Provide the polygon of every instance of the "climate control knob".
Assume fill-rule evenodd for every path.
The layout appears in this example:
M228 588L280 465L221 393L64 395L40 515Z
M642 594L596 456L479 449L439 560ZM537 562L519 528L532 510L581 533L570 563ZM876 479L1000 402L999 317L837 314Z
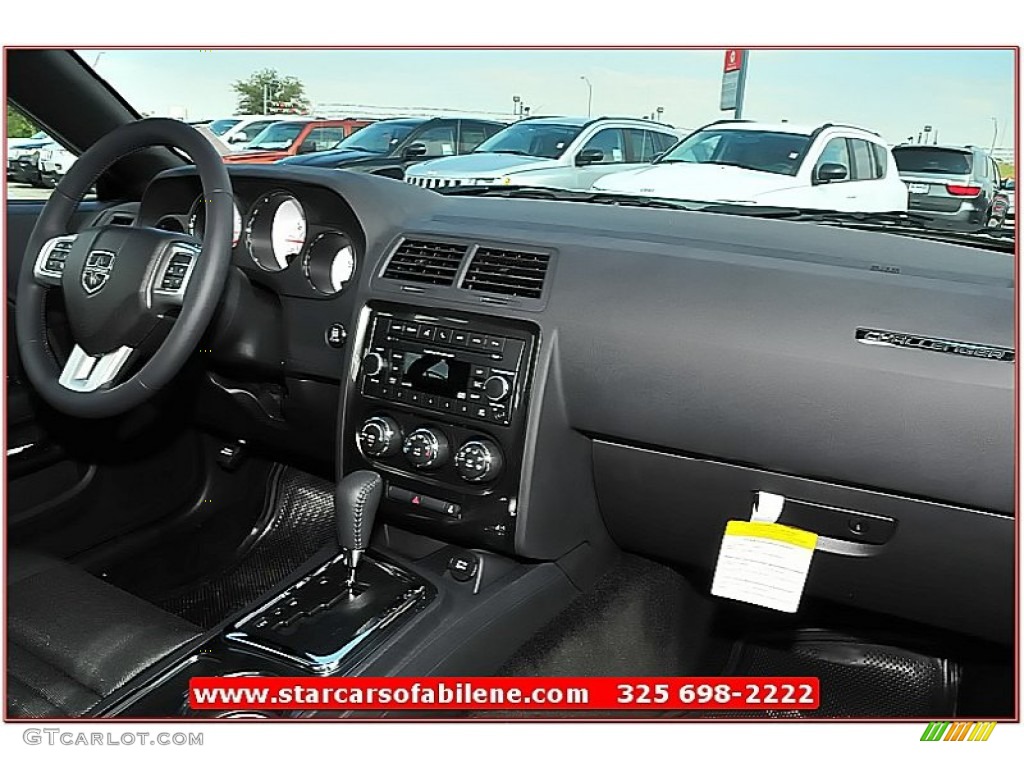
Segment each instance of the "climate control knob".
M403 451L408 461L415 467L419 469L436 469L448 461L450 453L449 443L445 435L438 429L426 427L422 427L415 430L406 437L403 447Z
M497 478L501 473L504 464L502 453L498 445L493 441L486 438L473 438L462 445L457 452L454 459L455 466L460 476L468 482L475 483L489 482Z
M357 436L360 447L365 455L377 458L384 458L395 455L402 446L401 428L395 420L386 416L373 416L364 423Z
M370 352L363 356L362 364L364 375L371 377L377 376L385 370L386 366L385 359L378 353L374 352Z
M511 390L511 386L507 378L499 375L493 375L484 380L484 393L489 400L495 402L500 402L506 399L509 395Z

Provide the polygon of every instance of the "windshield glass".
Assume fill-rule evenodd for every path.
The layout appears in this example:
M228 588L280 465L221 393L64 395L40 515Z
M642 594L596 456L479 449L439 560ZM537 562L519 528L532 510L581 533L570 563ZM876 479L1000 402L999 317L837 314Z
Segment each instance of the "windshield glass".
M581 131L581 127L577 126L526 121L514 125L501 131L479 145L474 152L504 153L553 159L560 157L569 145Z
M802 158L810 143L810 136L798 134L752 130L704 129L689 136L666 154L659 162L664 163L688 163L726 165L764 172L793 176L798 172Z
M303 122L280 122L267 127L251 141L243 147L247 150L257 150L287 149L292 145L307 123Z
M1016 52L1002 49L755 49L731 61L752 77L738 90L740 70L724 69L735 51L671 49L373 49L280 49L96 48L73 51L78 64L91 71L140 116L172 118L198 126L228 163L274 162L282 155L351 150L395 161L391 176L431 190L459 186L543 186L565 190L630 195L650 200L728 203L752 209L779 207L867 214L900 211L930 218L942 228L996 228L1014 235L1015 186L1004 184L1016 176ZM9 108L7 187L22 198L44 198L68 167L48 167L20 147L45 124L64 146L80 146L41 117L39 123ZM301 124L332 120L331 130ZM904 93L929 101L912 107ZM295 163L331 164L325 157Z
M388 152L396 146L418 126L411 124L380 122L361 129L341 141L331 149L346 149L359 150L375 154L382 154Z
M211 132L220 137L230 129L242 121L239 119L219 119L211 122L207 126Z
M899 171L905 173L918 173L948 175L970 175L972 168L972 155L968 152L923 146L915 147L894 148L893 153Z

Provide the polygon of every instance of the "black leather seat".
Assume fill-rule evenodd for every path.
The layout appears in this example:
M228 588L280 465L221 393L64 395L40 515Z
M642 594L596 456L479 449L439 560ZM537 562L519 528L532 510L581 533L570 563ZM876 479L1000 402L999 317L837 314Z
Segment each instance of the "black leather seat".
M163 657L200 634L200 629L189 623L112 586L67 563L37 554L12 551L8 558L7 705L9 718L47 717L52 718L87 715L97 703Z

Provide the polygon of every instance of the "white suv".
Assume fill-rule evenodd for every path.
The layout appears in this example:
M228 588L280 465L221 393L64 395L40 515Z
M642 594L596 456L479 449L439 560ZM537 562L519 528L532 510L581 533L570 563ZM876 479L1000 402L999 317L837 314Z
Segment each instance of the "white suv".
M605 175L646 164L677 142L679 136L670 126L646 120L626 118L601 118L543 117L522 120L497 133L468 154L442 158L414 165L406 170L405 181L429 188L470 185L515 185L544 186L575 190L586 190Z
M904 212L908 206L908 193L889 148L878 134L851 126L827 124L815 127L742 121L720 121L696 130L645 169L606 176L594 185L594 190L671 199L791 207L849 212Z

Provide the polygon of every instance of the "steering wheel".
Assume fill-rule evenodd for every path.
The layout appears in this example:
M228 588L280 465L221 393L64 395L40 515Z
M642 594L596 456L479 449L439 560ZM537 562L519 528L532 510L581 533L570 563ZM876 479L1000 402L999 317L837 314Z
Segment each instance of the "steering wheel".
M230 266L233 208L231 182L224 164L213 145L192 127L175 120L153 117L122 126L96 142L75 162L48 199L33 229L18 281L16 312L17 340L26 375L44 400L55 408L74 417L102 418L126 412L152 397L176 376L208 327L225 285ZM116 225L94 226L75 233L68 232L70 217L100 174L125 155L152 146L175 146L189 155L198 169L207 210L202 242L183 234L150 228ZM74 347L66 361L59 363L48 339L45 305L47 292L62 291ZM149 353L175 309L180 312L166 336Z

